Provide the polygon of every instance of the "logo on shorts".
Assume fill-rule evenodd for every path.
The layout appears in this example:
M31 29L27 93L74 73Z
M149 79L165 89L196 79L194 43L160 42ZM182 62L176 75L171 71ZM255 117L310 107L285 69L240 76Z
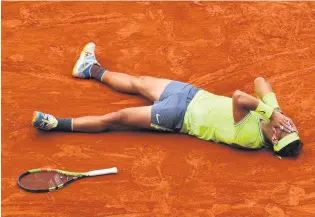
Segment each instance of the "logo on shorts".
M159 116L161 115L157 114L156 113L156 118L158 123L160 123L159 120Z

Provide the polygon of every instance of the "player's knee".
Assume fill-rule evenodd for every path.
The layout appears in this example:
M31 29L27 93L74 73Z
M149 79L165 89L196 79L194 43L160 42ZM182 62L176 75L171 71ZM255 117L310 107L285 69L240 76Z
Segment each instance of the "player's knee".
M148 80L150 77L148 76L138 76L137 78L136 87L139 92L141 92L145 89L147 82L148 84Z
M143 85L141 86L143 86L147 83L150 78L149 76L139 76L138 79L139 79L139 83Z
M243 92L239 90L237 90L233 92L232 98L235 100L237 100L242 96Z
M118 124L123 124L127 122L128 120L128 114L127 109L123 109L121 110L120 110L114 113L115 117L115 122Z
M104 128L109 128L107 127L113 124L120 124L121 121L123 117L123 113L119 111L111 113L110 113L99 117L99 119L101 126L106 127Z
M254 83L257 83L265 81L266 80L262 77L257 77L254 81Z

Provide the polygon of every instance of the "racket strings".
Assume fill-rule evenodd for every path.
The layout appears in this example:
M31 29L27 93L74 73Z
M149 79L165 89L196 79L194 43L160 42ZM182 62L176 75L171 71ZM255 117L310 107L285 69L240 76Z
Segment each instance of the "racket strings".
M36 181L43 183L45 183L44 179L43 181L41 176L37 176L39 175L36 173L35 173L34 176Z
M24 188L30 190L35 190L33 191L40 190L50 190L61 186L70 181L72 176L70 176L56 172L57 171L42 171L35 173L31 173L24 176L19 180L19 184Z
M54 179L57 185L63 184L63 182L61 180L61 176L58 174L57 173L54 177Z
M48 182L49 188L55 187L55 186L52 180L49 180Z

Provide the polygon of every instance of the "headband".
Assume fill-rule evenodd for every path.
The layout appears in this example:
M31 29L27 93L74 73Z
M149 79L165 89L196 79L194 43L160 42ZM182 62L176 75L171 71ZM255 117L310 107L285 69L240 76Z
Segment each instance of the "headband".
M279 140L277 144L273 146L274 151L278 152L289 144L300 139L297 133L295 132L290 134L289 134L284 137L283 138Z

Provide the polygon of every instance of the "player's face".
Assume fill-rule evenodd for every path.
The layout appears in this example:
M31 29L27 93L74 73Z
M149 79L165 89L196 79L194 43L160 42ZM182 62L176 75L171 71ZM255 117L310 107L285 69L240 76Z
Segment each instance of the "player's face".
M270 142L271 140L273 144L277 144L280 139L281 139L289 133L287 133L277 128L272 128L272 133L273 133L271 137Z

